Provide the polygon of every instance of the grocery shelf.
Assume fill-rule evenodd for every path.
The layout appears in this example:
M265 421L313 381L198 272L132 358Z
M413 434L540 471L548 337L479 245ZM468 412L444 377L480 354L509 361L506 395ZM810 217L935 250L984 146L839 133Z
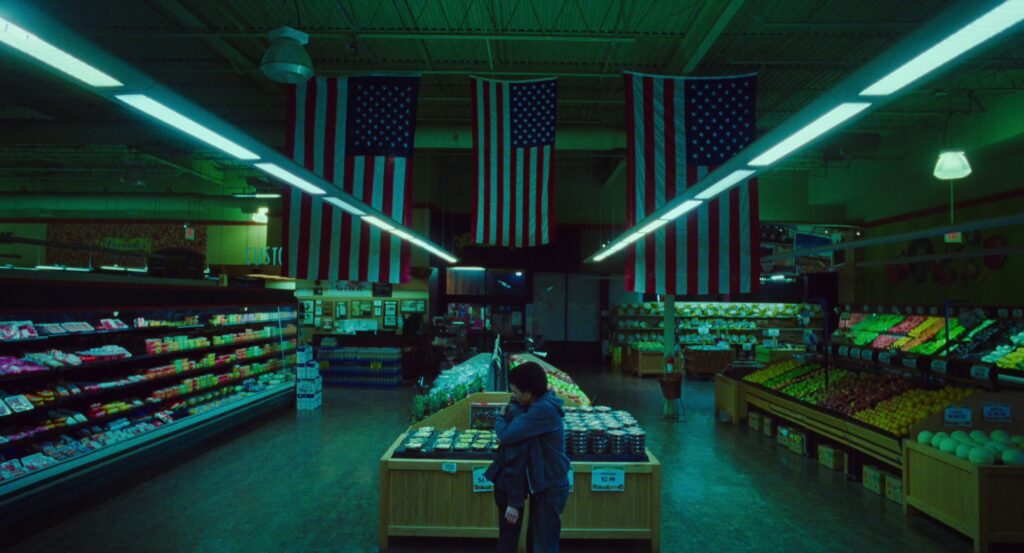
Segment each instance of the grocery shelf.
M52 428L23 439L0 444L3 448L16 447L53 437L82 428L93 426L107 421L129 416L149 408L154 408L167 404L186 399L193 396L217 390L229 385L236 384L250 378L255 378L264 374L269 374L290 368L287 364L276 369L239 378L233 378L213 386L192 391L187 394L151 401L143 401L143 405L137 406L121 411L94 418L87 418L87 422L73 425Z
M180 419L149 432L109 446L82 454L47 468L29 473L19 478L0 483L0 508L5 509L12 507L13 502L46 484L50 485L63 477L75 477L88 469L104 466L112 460L150 447L175 435L179 435L201 426L211 424L226 415L240 413L249 408L270 401L290 397L294 390L294 383L286 383L245 397L203 413Z
M0 381L25 380L42 375L59 376L96 369L106 369L131 363L147 362L166 358L186 356L193 352L215 353L243 346L249 346L274 341L279 341L296 337L294 333L286 335L267 338L263 337L255 340L242 341L200 348L196 348L128 357L105 361L90 363L83 363L82 365L62 367L43 372L33 373L25 373L17 375L5 375Z

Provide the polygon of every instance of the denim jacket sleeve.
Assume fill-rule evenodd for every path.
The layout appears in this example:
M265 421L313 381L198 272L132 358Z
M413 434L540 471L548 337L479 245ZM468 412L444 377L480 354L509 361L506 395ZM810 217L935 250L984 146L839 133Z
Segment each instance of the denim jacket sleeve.
M501 442L510 444L519 442L540 435L558 430L563 424L560 416L552 405L546 402L535 402L523 415L516 418L511 422L505 422L500 416L496 424L496 435Z

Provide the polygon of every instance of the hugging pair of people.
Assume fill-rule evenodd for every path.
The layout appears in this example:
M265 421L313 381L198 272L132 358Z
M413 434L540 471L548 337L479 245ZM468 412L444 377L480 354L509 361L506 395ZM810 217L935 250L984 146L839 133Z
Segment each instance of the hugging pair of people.
M484 475L494 483L494 496L498 510L499 526L498 553L512 553L516 551L522 526L523 510L528 496L530 503L530 516L528 526L528 537L532 541L534 553L558 553L561 518L569 493L568 473L570 464L564 450L563 401L548 389L546 373L539 364L531 362L518 366L509 373L509 381L512 398L497 420L495 430L500 445L494 460Z

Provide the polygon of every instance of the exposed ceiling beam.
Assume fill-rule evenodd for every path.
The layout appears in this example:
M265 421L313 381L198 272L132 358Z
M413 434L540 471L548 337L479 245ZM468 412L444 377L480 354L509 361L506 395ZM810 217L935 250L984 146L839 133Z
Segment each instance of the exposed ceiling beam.
M730 0L726 3L718 2L706 2L702 4L701 10L691 30L682 37L675 50L666 63L664 71L669 74L688 74L692 73L710 50L743 5L745 0ZM719 10L714 9L719 6Z
M676 33L648 33L625 35L614 33L552 32L512 31L497 33L475 32L470 31L434 32L404 31L400 32L384 31L360 31L341 29L302 29L313 38L323 39L364 40L451 40L455 41L472 40L512 41L632 43L641 38L657 38L676 39L681 37ZM143 37L162 38L265 38L272 29L258 30L244 30L196 28L198 29L180 30L93 29L83 33L89 36Z

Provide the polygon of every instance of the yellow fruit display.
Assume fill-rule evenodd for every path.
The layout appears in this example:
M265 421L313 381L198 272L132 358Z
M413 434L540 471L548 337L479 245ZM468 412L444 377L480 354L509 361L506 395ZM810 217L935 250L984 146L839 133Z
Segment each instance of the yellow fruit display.
M932 414L941 411L945 406L962 401L974 393L975 389L948 386L939 390L914 389L879 403L875 407L858 412L852 416L856 419L899 436L909 436L910 427Z
M763 368L744 377L743 380L749 382L760 384L768 380L772 379L792 370L801 365L801 364L791 358L770 364Z

